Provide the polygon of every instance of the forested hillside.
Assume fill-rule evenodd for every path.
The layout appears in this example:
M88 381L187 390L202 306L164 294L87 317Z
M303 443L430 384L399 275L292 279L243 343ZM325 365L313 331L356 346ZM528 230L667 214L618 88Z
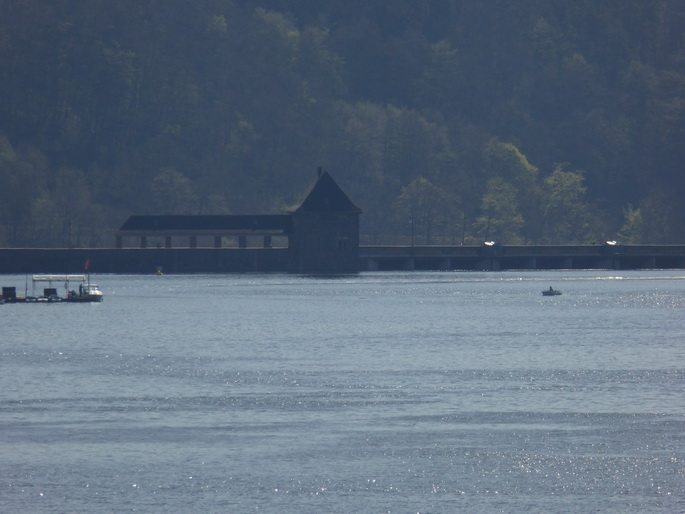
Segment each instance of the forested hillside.
M131 213L277 213L295 202L322 165L365 213L361 216L363 243L405 243L412 218L417 243L590 243L615 238L627 243L685 243L685 1L677 0L0 0L0 246L112 246L114 232Z

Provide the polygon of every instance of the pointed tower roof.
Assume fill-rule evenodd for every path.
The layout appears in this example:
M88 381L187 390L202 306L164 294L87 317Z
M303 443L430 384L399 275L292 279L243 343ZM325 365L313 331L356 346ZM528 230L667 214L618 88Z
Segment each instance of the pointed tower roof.
M354 205L334 180L329 173L319 168L317 179L308 190L305 195L303 200L289 209L289 212L347 212L362 213L361 209Z

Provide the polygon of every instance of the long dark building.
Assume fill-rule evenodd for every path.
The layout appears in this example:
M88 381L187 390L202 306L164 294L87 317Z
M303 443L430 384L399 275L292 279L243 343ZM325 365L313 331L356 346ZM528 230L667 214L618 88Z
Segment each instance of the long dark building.
M362 211L352 203L328 172L319 169L317 177L300 202L282 215L133 215L123 224L116 236L116 245L120 250L133 240L135 248L205 248L245 250L259 248L263 251L280 251L276 260L269 258L262 260L269 263L264 271L283 271L310 273L323 272L354 272L359 270L359 217ZM225 257L236 257L235 263L243 262L243 256L225 253Z

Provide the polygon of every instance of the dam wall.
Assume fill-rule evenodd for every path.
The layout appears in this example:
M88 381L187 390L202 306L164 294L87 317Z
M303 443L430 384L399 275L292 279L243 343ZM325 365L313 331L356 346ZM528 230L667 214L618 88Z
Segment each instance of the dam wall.
M363 246L359 247L359 271L434 270L483 270L487 271L508 270L603 269L627 270L632 269L685 269L685 245L625 245L614 247L601 245L550 246ZM160 270L167 273L297 272L302 273L315 273L327 268L325 261L311 268L293 265L293 248L98 248L94 249L0 249L0 274L81 273L87 268L94 273L148 274ZM327 267L335 272L335 266Z
M239 249L235 248L215 249L201 249L183 248L179 249L151 248L149 249L0 249L0 274L81 273L85 270L87 262L89 271L96 273L151 274L159 270L165 273L219 273L242 272L288 272L288 249Z
M617 245L597 244L595 245L514 245L412 246L370 246L360 247L360 270L480 270L492 271L505 270L613 269L685 269L685 245Z

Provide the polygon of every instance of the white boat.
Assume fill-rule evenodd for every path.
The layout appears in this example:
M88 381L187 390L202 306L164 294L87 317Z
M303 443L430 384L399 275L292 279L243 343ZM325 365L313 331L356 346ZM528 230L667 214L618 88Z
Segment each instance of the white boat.
M69 291L66 298L64 300L68 302L98 302L103 300L103 295L96 284L87 283L79 285L78 293L75 291Z
M44 289L44 293L43 297L49 301L82 302L99 302L103 300L103 294L99 289L97 285L90 282L90 276L82 275L33 275L34 288L36 282L48 282L50 287ZM52 287L52 282L63 282L66 293L66 297L59 297L56 293L56 289ZM74 289L70 289L70 282L79 282L78 290Z

